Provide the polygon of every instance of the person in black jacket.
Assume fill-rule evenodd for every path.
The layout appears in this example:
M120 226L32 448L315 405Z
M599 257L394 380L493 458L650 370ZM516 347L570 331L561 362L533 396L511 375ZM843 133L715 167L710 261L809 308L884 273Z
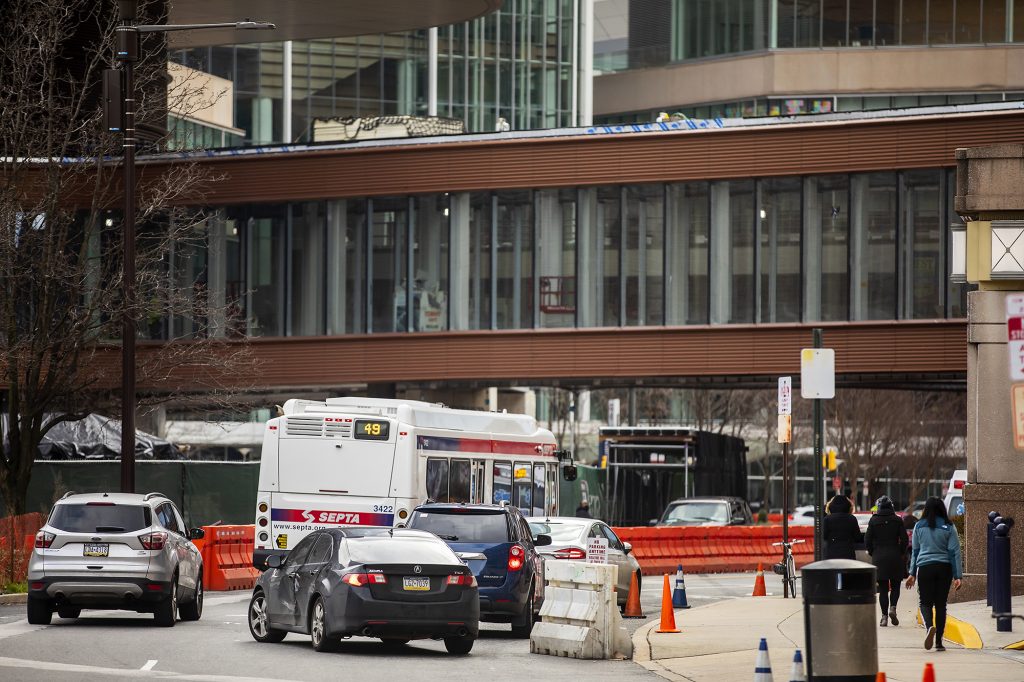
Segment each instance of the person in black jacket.
M852 506L848 498L841 495L837 495L829 501L829 513L823 518L823 536L826 541L826 559L856 559L856 545L863 541L863 535L860 530L856 519L851 512Z
M885 628L890 620L894 626L898 626L897 605L900 594L900 583L907 576L906 565L906 558L908 543L907 533L902 520L896 515L893 502L889 497L883 496L876 501L876 511L869 521L865 537L866 548L876 568L879 603L882 613L879 625Z

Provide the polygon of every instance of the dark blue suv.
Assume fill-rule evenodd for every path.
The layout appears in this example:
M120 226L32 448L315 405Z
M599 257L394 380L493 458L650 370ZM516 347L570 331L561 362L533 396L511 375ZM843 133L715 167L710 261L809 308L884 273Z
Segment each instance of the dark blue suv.
M529 636L544 595L543 560L535 547L551 544L549 535L532 536L528 523L517 508L505 505L429 503L416 507L410 518L408 527L431 532L446 542L471 569L477 579L480 599L480 620L487 622L511 623L513 635L524 638Z

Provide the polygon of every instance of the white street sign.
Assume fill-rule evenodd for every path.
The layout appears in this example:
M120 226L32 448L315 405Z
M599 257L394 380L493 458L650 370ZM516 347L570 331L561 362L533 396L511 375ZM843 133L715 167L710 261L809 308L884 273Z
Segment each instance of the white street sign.
M805 399L833 399L835 394L835 354L833 349L815 348L806 348L801 350L801 396Z
M608 542L608 538L589 538L587 545L587 563L607 564Z
M607 406L607 424L614 427L619 426L620 420L620 402L619 398L609 399Z
M1011 294L1006 297L1008 348L1011 381L1018 382L1024 381L1024 294Z
M792 391L791 384L793 379L789 376L778 378L778 415L790 415L792 404Z

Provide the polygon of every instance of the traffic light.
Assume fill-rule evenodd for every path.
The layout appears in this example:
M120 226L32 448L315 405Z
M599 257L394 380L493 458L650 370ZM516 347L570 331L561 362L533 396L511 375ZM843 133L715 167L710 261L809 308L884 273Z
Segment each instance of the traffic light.
M829 471L835 471L837 468L837 449L831 446L826 448L822 456L822 467L827 469Z

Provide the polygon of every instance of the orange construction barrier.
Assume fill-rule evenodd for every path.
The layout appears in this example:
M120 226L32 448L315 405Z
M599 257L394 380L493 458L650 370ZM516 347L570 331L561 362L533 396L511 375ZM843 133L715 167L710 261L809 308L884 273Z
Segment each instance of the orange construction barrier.
M766 596L766 586L762 566L759 562L752 595L753 597Z
M671 594L668 574L664 575L660 625L656 632L661 633L678 633L681 631L676 627L671 598Z
M236 526L204 526L206 536L203 541L202 552L204 563L204 586L209 591L217 591L251 589L259 575L259 571L252 567L252 555L255 529L253 525L240 525Z
M886 673L882 672L878 672L876 675L876 678L875 682L887 682L886 677Z
M923 673L922 682L934 682L936 681L934 669L933 664L929 662L925 664L925 667Z
M639 590L636 574L632 572L631 577L629 593L623 615L624 618L645 618L641 605Z

